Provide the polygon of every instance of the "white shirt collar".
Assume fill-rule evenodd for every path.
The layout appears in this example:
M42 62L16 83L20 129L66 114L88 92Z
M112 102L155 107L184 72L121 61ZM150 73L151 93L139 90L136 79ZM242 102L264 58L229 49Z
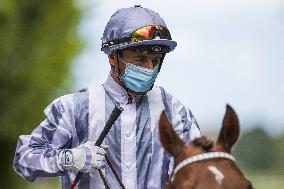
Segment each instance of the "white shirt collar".
M128 96L127 91L112 78L111 73L109 73L108 77L104 84L103 84L106 91L107 95L110 95L117 103L122 104L127 104L128 102ZM140 102L141 98L142 97L138 97L134 99L136 102Z

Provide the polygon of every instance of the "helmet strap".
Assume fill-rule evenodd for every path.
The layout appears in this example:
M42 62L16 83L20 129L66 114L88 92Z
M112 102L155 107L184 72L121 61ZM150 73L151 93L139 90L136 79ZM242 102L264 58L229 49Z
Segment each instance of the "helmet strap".
M119 63L119 50L117 50L116 53L116 57L118 68L118 78L121 74Z

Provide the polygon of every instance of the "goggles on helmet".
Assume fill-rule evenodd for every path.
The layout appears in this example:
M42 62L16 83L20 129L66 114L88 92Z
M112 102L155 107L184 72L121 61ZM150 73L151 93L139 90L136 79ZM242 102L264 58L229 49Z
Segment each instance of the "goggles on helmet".
M117 45L122 44L128 44L142 41L146 40L163 39L170 40L172 39L169 31L166 27L158 25L158 26L153 25L150 25L139 28L131 33L130 37L126 37L107 42L102 44L101 49L102 47L102 50L106 48L111 48L109 47Z
M166 39L171 40L171 36L169 30L166 28L162 26L155 26L151 25L149 26L145 26L136 30L131 33L131 37L130 38L131 42L136 42L145 40L160 39Z

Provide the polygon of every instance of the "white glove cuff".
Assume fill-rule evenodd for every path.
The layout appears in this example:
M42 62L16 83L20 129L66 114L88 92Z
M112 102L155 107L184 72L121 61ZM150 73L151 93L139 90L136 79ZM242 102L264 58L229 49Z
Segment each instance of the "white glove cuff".
M93 145L91 142L86 142L86 143L78 147L72 149L68 149L62 150L59 154L59 164L63 170L72 170L86 172L90 172L94 170L94 168L99 169L103 168L105 163L105 156L106 152L104 148Z
M65 170L72 170L85 172L89 172L91 165L92 155L90 149L87 147L81 146L83 147L80 147L72 149L67 149L62 151L60 159L59 157L61 164L61 167Z
M67 149L66 150L62 150L59 155L59 164L62 168L64 170L68 170L72 169L73 165L74 167L73 160L73 155L71 150Z

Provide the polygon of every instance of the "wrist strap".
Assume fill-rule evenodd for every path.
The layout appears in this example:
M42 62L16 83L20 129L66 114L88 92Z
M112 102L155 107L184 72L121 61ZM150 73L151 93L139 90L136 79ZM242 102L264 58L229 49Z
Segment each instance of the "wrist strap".
M61 165L62 169L67 170L71 169L74 165L73 158L73 154L71 150L70 149L66 149L62 151L61 152L59 155L59 160L60 160L59 164Z

